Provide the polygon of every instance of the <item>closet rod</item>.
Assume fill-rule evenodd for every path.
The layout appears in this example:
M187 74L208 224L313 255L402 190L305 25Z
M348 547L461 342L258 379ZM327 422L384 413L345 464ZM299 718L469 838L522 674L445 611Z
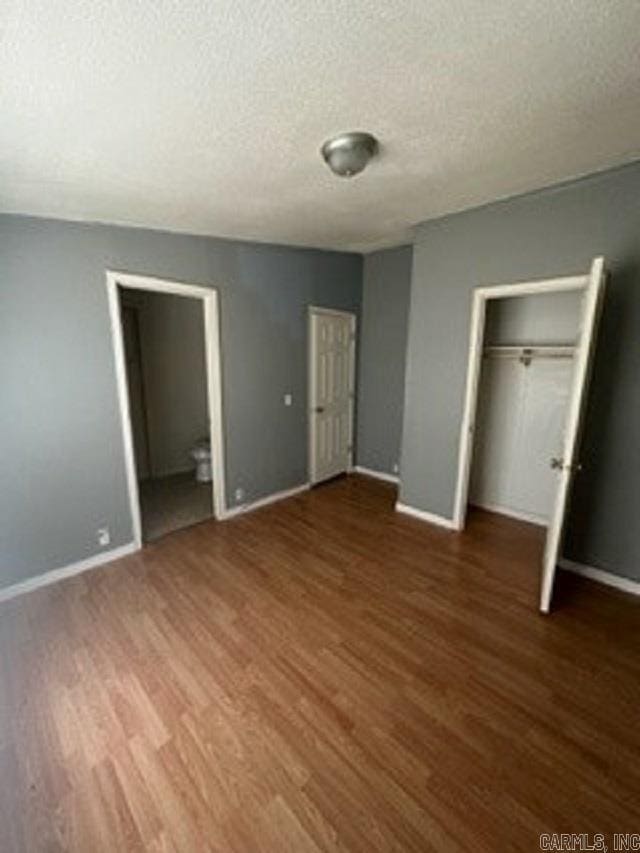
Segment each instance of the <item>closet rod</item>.
M544 358L547 359L569 359L573 358L574 352L574 346L541 345L528 347L526 346L507 346L497 345L484 347L484 353L485 357L498 358L516 358L527 366L534 359Z

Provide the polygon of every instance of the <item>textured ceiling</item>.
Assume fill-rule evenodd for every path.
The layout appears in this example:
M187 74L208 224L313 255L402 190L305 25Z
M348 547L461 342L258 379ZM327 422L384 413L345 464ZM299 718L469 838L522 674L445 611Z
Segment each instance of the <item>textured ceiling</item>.
M640 0L307 0L7 0L2 0L0 73L0 210L130 224L207 234L333 248L366 250L407 240L411 226L419 221L634 159L640 152ZM379 136L382 154L363 174L349 181L332 177L317 152L324 138L348 129L366 129Z

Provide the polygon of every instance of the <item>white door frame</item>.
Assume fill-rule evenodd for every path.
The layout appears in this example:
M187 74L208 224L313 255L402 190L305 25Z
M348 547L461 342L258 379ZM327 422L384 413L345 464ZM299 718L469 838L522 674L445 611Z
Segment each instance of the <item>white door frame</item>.
M125 458L125 463L135 548L142 548L142 528L131 419L123 335L118 294L118 287L196 298L201 299L203 306L209 429L210 435L213 471L212 490L213 515L217 520L226 516L223 412L222 395L219 295L217 289L153 277L109 270L105 273L110 317L112 344L115 362L117 387Z
M349 379L350 387L349 442L350 447L347 474L353 470L354 423L355 407L356 376L355 365L357 322L356 313L316 306L309 306L307 323L308 335L308 392L307 396L308 428L308 481L312 486L316 481L314 477L315 467L316 429L313 408L313 403L315 387L315 372L313 339L312 330L312 314L322 314L347 318L350 322Z
M453 527L457 530L464 530L466 521L469 481L472 461L479 381L482 361L486 311L486 305L489 300L512 297L520 297L585 289L589 281L589 274L583 275L474 288L471 318L467 376L462 423L459 443L458 466L453 518Z

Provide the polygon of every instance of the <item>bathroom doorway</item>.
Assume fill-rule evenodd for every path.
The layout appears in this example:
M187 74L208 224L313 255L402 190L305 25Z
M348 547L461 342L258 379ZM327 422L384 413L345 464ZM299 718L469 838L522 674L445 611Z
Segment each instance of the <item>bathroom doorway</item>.
M217 294L215 290L125 274L108 273L107 280L131 509L136 543L150 542L173 531L224 515L224 480Z

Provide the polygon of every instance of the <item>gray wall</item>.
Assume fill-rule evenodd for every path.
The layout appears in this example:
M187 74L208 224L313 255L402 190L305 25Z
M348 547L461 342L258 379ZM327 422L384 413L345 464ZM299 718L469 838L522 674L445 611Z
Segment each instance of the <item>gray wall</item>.
M534 344L573 345L576 340L582 302L582 295L580 290L489 300L486 307L485 330L484 341L486 345L519 345Z
M364 259L362 311L359 346L357 464L375 470L392 474L400 458L407 332L411 277L412 247L405 246L370 254Z
M202 300L174 295L144 292L142 306L139 310L140 332L151 471L152 476L157 477L188 470L195 466L189 454L195 443L208 435L207 381L204 330L204 312Z
M572 183L426 223L419 227L414 254L403 433L401 501L416 507L448 517L452 515L466 367L472 289L476 286L586 272L594 255L604 254L610 274L590 396L582 456L584 471L578 476L570 510L566 554L576 560L627 576L640 578L640 530L638 524L640 486L640 163Z
M131 541L131 532L105 283L105 269L114 269L215 286L220 290L228 503L237 487L244 488L247 501L307 481L306 384L306 309L309 304L359 311L362 263L361 256L236 242L144 230L8 216L0 219L0 471L0 587L96 554L96 528L109 525L114 547ZM285 392L293 393L293 407L283 407Z

